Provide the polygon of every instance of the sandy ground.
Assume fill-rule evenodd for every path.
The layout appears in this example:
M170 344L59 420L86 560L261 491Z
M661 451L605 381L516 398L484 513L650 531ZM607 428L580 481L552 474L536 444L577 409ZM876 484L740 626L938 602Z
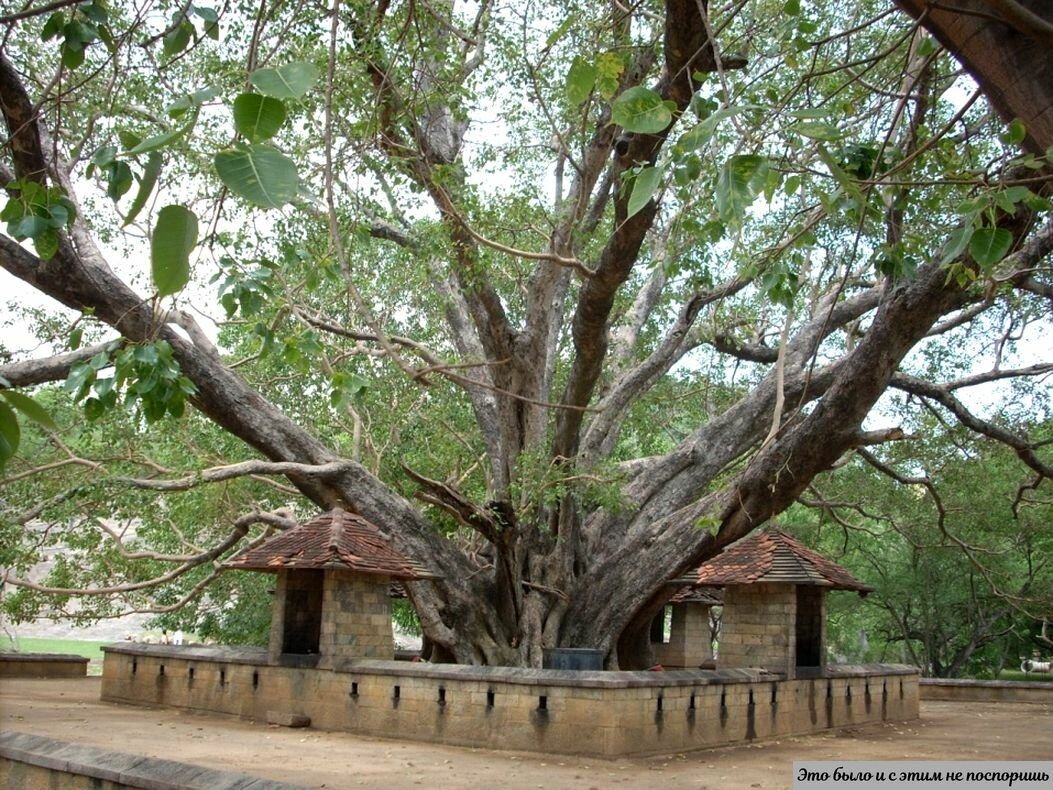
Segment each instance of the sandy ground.
M0 730L26 732L99 747L176 760L309 786L332 788L496 788L514 790L533 788L646 788L650 790L766 788L791 788L793 760L1053 760L1053 705L923 702L921 720L902 724L876 725L833 733L647 759L609 761L551 755L499 752L362 738L338 732L287 729L223 717L99 702L99 678L70 680L0 680Z

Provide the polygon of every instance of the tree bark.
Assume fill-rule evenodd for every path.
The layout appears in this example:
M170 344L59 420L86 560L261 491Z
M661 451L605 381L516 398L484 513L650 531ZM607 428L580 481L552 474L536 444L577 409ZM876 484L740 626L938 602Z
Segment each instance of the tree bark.
M1044 0L957 0L953 4L935 3L927 0L895 0L896 4L919 22L967 68L983 90L989 101L1007 123L1019 117L1027 128L1023 146L1034 155L1042 156L1053 143L1053 6Z

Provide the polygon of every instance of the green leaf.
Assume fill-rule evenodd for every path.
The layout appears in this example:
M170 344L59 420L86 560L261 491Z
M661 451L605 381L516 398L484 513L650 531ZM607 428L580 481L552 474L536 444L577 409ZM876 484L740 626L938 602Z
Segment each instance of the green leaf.
M163 52L165 59L170 58L186 49L192 38L194 29L192 24L184 17L182 21L170 32L164 36L163 43Z
M11 406L19 411L28 418L52 430L56 430L59 428L45 409L30 397L12 390L0 390L0 395L7 399Z
M1027 132L1026 126L1020 118L1014 118L1007 130L1003 133L1002 138L1005 143L1012 146L1018 146L1023 142L1026 136Z
M798 16L801 12L800 0L787 0L784 5L783 8L784 13L791 16Z
M955 229L949 236L940 261L940 265L944 265L956 259L965 250L973 235L974 231L972 224L965 224Z
M546 38L546 48L550 48L565 36L569 31L576 20L576 15L572 13Z
M78 326L71 331L67 345L70 350L76 350L80 347L83 333L83 329Z
M613 51L602 52L597 58L595 63L596 73L596 89L605 100L610 100L618 90L620 79L625 69L625 64L619 54Z
M645 86L636 86L625 91L615 99L611 106L613 122L630 132L654 134L663 131L672 123L674 105L663 100L659 94Z
M87 393L91 385L95 380L97 371L93 366L87 363L78 363L71 368L63 387L66 392L71 395L77 400L82 399Z
M141 179L139 188L121 226L126 226L133 222L145 205L156 184L163 162L163 155L159 152L155 151L150 153Z
M43 232L33 238L34 246L36 248L37 254L42 260L49 260L57 254L58 250L58 236L54 229L49 227Z
M116 161L107 166L108 178L107 194L112 200L116 201L129 191L134 181L133 174L128 164L122 161Z
M83 45L78 42L71 43L65 41L61 47L61 59L64 66L70 69L75 69L84 63L85 57Z
M256 205L265 208L279 208L296 196L299 182L295 163L276 149L266 144L252 144L222 151L215 156L214 163L219 177L230 190Z
M198 232L198 221L193 212L180 205L168 205L160 210L151 240L151 263L153 280L160 296L165 296L179 291L189 282L189 255L196 243Z
M128 155L136 155L153 151L162 148L180 137L187 131L187 127L180 127L180 128L149 137L141 141L129 150L125 152Z
M791 126L789 130L813 139L828 141L838 140L844 136L844 133L833 124L825 121L802 121Z
M123 148L127 151L135 147L142 141L142 137L134 132L124 129L119 129L117 134ZM116 155L116 149L112 147L107 147L113 151L113 155L111 159Z
M42 41L47 41L59 35L62 31L65 25L65 19L64 15L61 11L57 11L50 16L41 31L40 37Z
M969 251L976 263L982 267L989 267L1002 260L1009 251L1013 239L1012 234L1009 230L1002 228L995 228L981 227L974 231L969 243Z
M8 233L18 240L22 240L26 238L35 238L45 232L50 226L48 220L43 217L32 214L28 214L8 224Z
M20 428L14 411L4 403L0 402L0 470L16 452L20 442Z
M250 83L264 95L279 99L297 99L302 97L311 89L318 78L318 71L314 65L306 62L292 62L277 68L268 68L255 71L250 75Z
M729 106L714 111L680 137L679 144L689 149L696 149L706 144L711 138L720 122L747 110L757 109L756 105L745 105L743 106Z
M234 100L233 111L234 121L237 131L252 142L260 142L274 136L285 121L286 111L284 103L279 99L254 93L242 93Z
M566 79L565 89L568 100L576 106L585 102L591 93L596 81L597 72L595 66L585 60L579 55L574 58Z
M188 110L199 107L205 103L220 95L220 91L216 88L212 87L206 87L184 96L171 103L166 109L166 111L170 117L178 117L183 114Z
M769 164L765 157L757 155L740 155L730 158L721 168L716 186L715 199L720 216L727 221L738 220L747 210L766 183Z
M105 25L108 21L109 17L108 12L104 4L98 2L94 2L88 5L82 5L77 8L87 18L98 25Z
M634 179L632 192L628 201L627 210L627 218L632 217L642 209L652 197L660 184L664 173L663 167L645 167Z

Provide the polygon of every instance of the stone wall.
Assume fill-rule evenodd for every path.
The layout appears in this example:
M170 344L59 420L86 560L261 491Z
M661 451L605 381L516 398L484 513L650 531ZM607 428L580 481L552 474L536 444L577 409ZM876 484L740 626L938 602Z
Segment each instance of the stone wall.
M331 668L336 664L352 658L374 658L388 660L394 659L394 647L388 577L369 577L344 570L335 570L326 573L322 611L320 667Z
M795 630L796 591L794 585L761 583L750 585L732 585L725 588L717 663L718 668L762 667L770 671L785 674L789 679L794 677L796 647Z
M1053 704L1053 682L1042 682L923 678L920 682L919 694L922 699L931 700L970 702L1000 702Z
M89 659L78 655L68 654L24 653L0 653L0 677L27 677L48 678L77 677L86 676Z
M671 605L671 622L669 643L652 643L656 662L664 667L695 668L712 661L711 638L709 622L709 606L701 603L681 603Z
M893 665L828 668L826 677L787 681L755 671L583 672L378 661L347 661L330 670L268 665L266 650L134 645L119 644L105 648L102 698L107 701L169 706L258 719L308 717L313 728L347 731L367 736L435 742L474 747L614 757L668 753L885 721L908 720L918 716L918 676L915 668Z

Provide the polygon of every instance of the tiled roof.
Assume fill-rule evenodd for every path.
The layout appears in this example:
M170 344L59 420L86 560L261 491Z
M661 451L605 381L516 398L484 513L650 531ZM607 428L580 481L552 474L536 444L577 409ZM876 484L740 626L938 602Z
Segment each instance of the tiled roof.
M854 578L847 570L804 545L788 534L776 528L770 528L739 540L698 568L696 583L700 585L725 586L733 584L776 583L823 586L833 589L850 590L866 593L874 589Z
M689 586L681 589L669 599L669 604L692 603L698 603L710 606L720 606L723 602L723 593L720 589L695 586Z
M226 564L227 568L246 570L278 571L284 569L346 569L366 574L387 576L394 579L412 580L437 577L422 566L394 549L376 526L360 516L336 508L313 518L268 540L261 545L238 554Z

